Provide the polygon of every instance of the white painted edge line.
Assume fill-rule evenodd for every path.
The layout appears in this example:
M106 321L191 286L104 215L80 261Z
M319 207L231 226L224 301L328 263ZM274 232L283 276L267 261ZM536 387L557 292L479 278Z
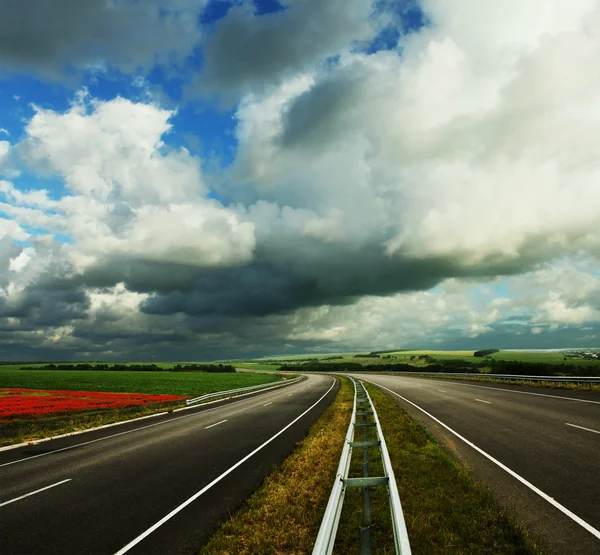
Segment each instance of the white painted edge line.
M39 489L34 491L4 502L0 503L0 507L7 505L25 498L36 494L49 489L60 485L72 480L73 479L66 479L61 481Z
M82 434L138 421L156 417L161 415L168 414L169 410L135 418L112 423L96 427L44 438L29 441L11 445L0 447L0 452L27 446L34 445L44 442ZM287 384L284 382L277 382L277 384L267 388L229 397L226 397L212 401L195 405L185 406L171 411L174 413L207 406L216 403L233 398L240 399L245 396L272 390Z
M205 427L204 429L209 429L213 427L217 426L224 423L228 421L228 419L225 419L221 421Z
M564 514L578 524L597 538L600 539L600 531L596 529L551 497L511 469L490 455L432 415L411 401L388 388L382 385L375 383L375 385L388 391L418 409L458 438L513 477L537 494Z
M270 402L263 405L265 407L270 405L274 402Z
M446 390L438 389L437 391L444 393L448 393L447 392Z
M139 543L157 529L219 482L278 437L316 406L326 397L336 384L336 379L333 377L333 382L329 389L312 405L278 432L232 466L216 478L195 494L193 495L141 534L115 553L115 555L122 555Z
M201 414L205 414L212 411L217 410L222 407L213 407L213 408L188 414L163 421L129 430L108 436L84 442L58 449L21 459L0 464L0 468L2 467L25 462L44 456L86 445L109 439L142 430L176 421L182 419L197 416ZM196 408L199 406L206 406L204 405L198 405L195 407L188 407L191 408ZM67 434L67 436L73 435L75 434ZM239 395L238 398L243 396ZM28 445L29 443L24 444Z
M596 404L600 404L600 401L596 401L585 399L581 399L561 396L529 392L519 391L501 388L497 388L479 385L471 384L466 384L462 383L452 382L452 385L481 388L494 391L502 391L514 393L519 394L531 395L551 398L556 399L560 399L579 402Z
M475 397L475 401L482 402L480 403L492 404L491 402L484 400L476 398Z
M600 431L599 431L581 426L569 423L565 423L565 425L583 430L594 433L599 434L600 434Z

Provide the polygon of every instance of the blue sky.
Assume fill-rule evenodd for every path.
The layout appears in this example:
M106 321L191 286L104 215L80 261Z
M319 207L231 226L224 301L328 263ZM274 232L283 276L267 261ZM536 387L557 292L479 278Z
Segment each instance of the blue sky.
M575 0L568 10L557 0L550 10L519 11L509 2L493 13L472 2L451 10L443 0L314 0L213 2L184 0L57 2L51 12L38 0L8 13L0 25L0 285L0 343L9 358L206 359L261 353L426 347L565 347L597 344L600 330L600 194L594 145L598 139L596 41L586 30L595 10L587 0Z

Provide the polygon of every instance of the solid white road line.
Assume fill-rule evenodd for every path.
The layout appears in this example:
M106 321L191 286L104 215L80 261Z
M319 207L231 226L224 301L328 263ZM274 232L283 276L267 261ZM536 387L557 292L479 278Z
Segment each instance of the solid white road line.
M205 427L204 429L208 429L219 425L228 421L228 419L226 419L221 421Z
M600 404L600 401L595 401L591 400L574 398L561 396L529 392L519 391L500 388L489 387L480 385L469 384L459 383L453 382L452 385L458 386L473 387L496 391L502 391L509 392L517 394L521 394L537 396L553 398L554 399L559 399L579 402L596 404Z
M491 402L476 398L475 400L479 402L488 404L492 404Z
M446 393L446 391L441 389L436 390L443 393Z
M390 392L406 402L410 404L425 414L482 455L530 489L597 538L600 539L600 531L596 529L558 502L511 469L468 440L425 410L409 400L388 388L379 384L374 384Z
M122 425L141 420L157 417L163 415L168 414L168 410L163 412L159 412L144 416L121 421L86 429L34 440L30 442L26 442L0 447L0 452L15 449L56 439L84 434L98 430ZM233 398L239 400L243 398L257 393L255 390L250 392L238 395L234 397L226 397L212 401L196 405L185 406L171 411L174 413L191 410L200 407L205 407L226 400ZM285 384L285 382L276 382L274 386L259 390L262 392L270 391L276 389Z
M105 440L161 425L176 421L181 419L188 418L211 412L223 407L219 406L202 411L196 412L173 418L165 421L159 422L108 436L80 443L70 446L31 456L24 459L20 459L6 463L0 464L0 468L19 463L24 463L31 460L59 452L68 450ZM81 431L81 433L90 432L105 427L109 427L114 425L128 423L126 421L87 430ZM67 434L53 438L38 440L31 442L35 444L53 439L77 434L78 432L71 434ZM13 446L9 446L9 448L19 447L27 445L29 443ZM149 415L151 417L166 413L158 413L154 415ZM184 409L198 408L196 407L184 407ZM247 394L237 396L240 398ZM208 403L199 406L206 406Z
M594 433L599 434L600 434L600 431L599 431L581 426L569 423L565 423L565 425L583 430Z
M10 500L2 503L0 503L0 507L4 506L25 498L36 494L49 489L60 485L72 480L73 479L66 479L61 481L42 488L26 494Z
M332 384L325 394L318 400L301 414L266 441L224 472L199 491L173 510L160 520L121 549L114 555L122 555L139 543L149 535L198 498L232 472L282 434L323 400L335 386L336 380L334 379Z

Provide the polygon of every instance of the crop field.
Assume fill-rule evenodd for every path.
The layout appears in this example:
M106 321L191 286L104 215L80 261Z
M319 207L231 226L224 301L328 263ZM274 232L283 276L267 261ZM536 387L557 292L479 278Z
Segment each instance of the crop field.
M283 364L317 359L325 363L330 362L342 363L346 362L359 363L365 365L382 365L398 363L411 364L418 367L426 366L428 362L419 357L426 355L432 359L442 361L462 360L473 363L481 363L487 359L480 357L474 357L474 350L458 350L454 351L442 350L404 350L392 352L381 353L379 357L363 357L355 355L368 353L332 353L320 355L289 355L278 357L265 357L261 359L255 359L251 362L236 362L234 366L261 369L277 369L277 365L267 362L277 360ZM502 361L511 361L525 363L541 363L561 365L572 365L586 367L596 367L600 370L600 359L588 360L574 356L573 352L553 351L523 351L501 350L487 358ZM328 360L329 357L341 357L334 359Z
M151 405L181 401L185 397L177 395L158 395L61 390L47 390L16 388L6 389L2 388L0 392L0 423L23 418L40 418L76 412L104 409L115 409L143 405Z
M50 390L100 391L104 392L143 393L161 395L165 394L185 396L197 396L212 392L273 382L279 379L275 374L234 373L170 372L112 371L40 370L19 370L18 367L5 366L0 368L0 388L20 388Z

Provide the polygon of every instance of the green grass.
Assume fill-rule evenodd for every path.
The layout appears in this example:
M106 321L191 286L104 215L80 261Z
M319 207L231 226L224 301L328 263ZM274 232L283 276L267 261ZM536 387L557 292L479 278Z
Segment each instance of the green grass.
M181 395L186 396L199 396L208 393L279 381L278 374L231 373L166 372L88 371L50 370L21 370L4 366L0 368L0 388L21 388L119 392ZM171 403L145 407L130 407L122 409L105 410L28 420L20 420L0 425L0 445L32 440L94 427L163 411L181 405L181 403Z
M382 424L397 480L413 553L423 555L481 555L540 555L541 551L536 547L512 516L499 507L490 494L464 469L438 445L426 429L414 420L393 401L372 387L367 386ZM303 554L311 552L333 483L352 407L353 388L344 377L337 398L294 451L222 526L200 551L202 555L244 555L273 553L282 554ZM347 492L334 553L359 554L359 528L362 515L362 503L359 487ZM394 553L385 488L372 488L372 545L374 554ZM351 475L358 475L360 470L360 448L353 453ZM371 475L382 470L374 455L371 459Z
M192 396L241 387L273 382L279 379L276 374L232 373L164 372L90 371L48 370L19 370L0 367L0 387L6 388L57 389L89 391L127 392Z
M469 474L459 463L439 446L428 431L392 400L373 386L366 386L375 405L385 436L398 486L411 545L412 551L419 554L485 554L528 555L541 553L512 515L501 508L486 489ZM349 549L343 553L353 553Z
M427 355L433 359L441 361L452 360L463 360L467 362L476 363L484 362L486 358L473 356L474 351L470 350L445 351L441 350L411 350L409 351L400 351L382 354L380 358L355 358L356 353L334 353L314 355L292 355L265 357L255 361L283 360L299 360L320 359L323 363L332 362L336 363L351 362L366 365L384 365L396 363L406 363L421 367L427 366L427 362L417 357ZM600 360L586 360L575 358L570 354L554 351L518 351L502 350L488 357L500 361L528 362L560 365L564 364L577 366L596 367L600 370ZM235 366L271 370L277 368L277 366L265 364L236 361ZM330 361L322 359L336 355L344 358ZM394 358L382 358L388 355Z

